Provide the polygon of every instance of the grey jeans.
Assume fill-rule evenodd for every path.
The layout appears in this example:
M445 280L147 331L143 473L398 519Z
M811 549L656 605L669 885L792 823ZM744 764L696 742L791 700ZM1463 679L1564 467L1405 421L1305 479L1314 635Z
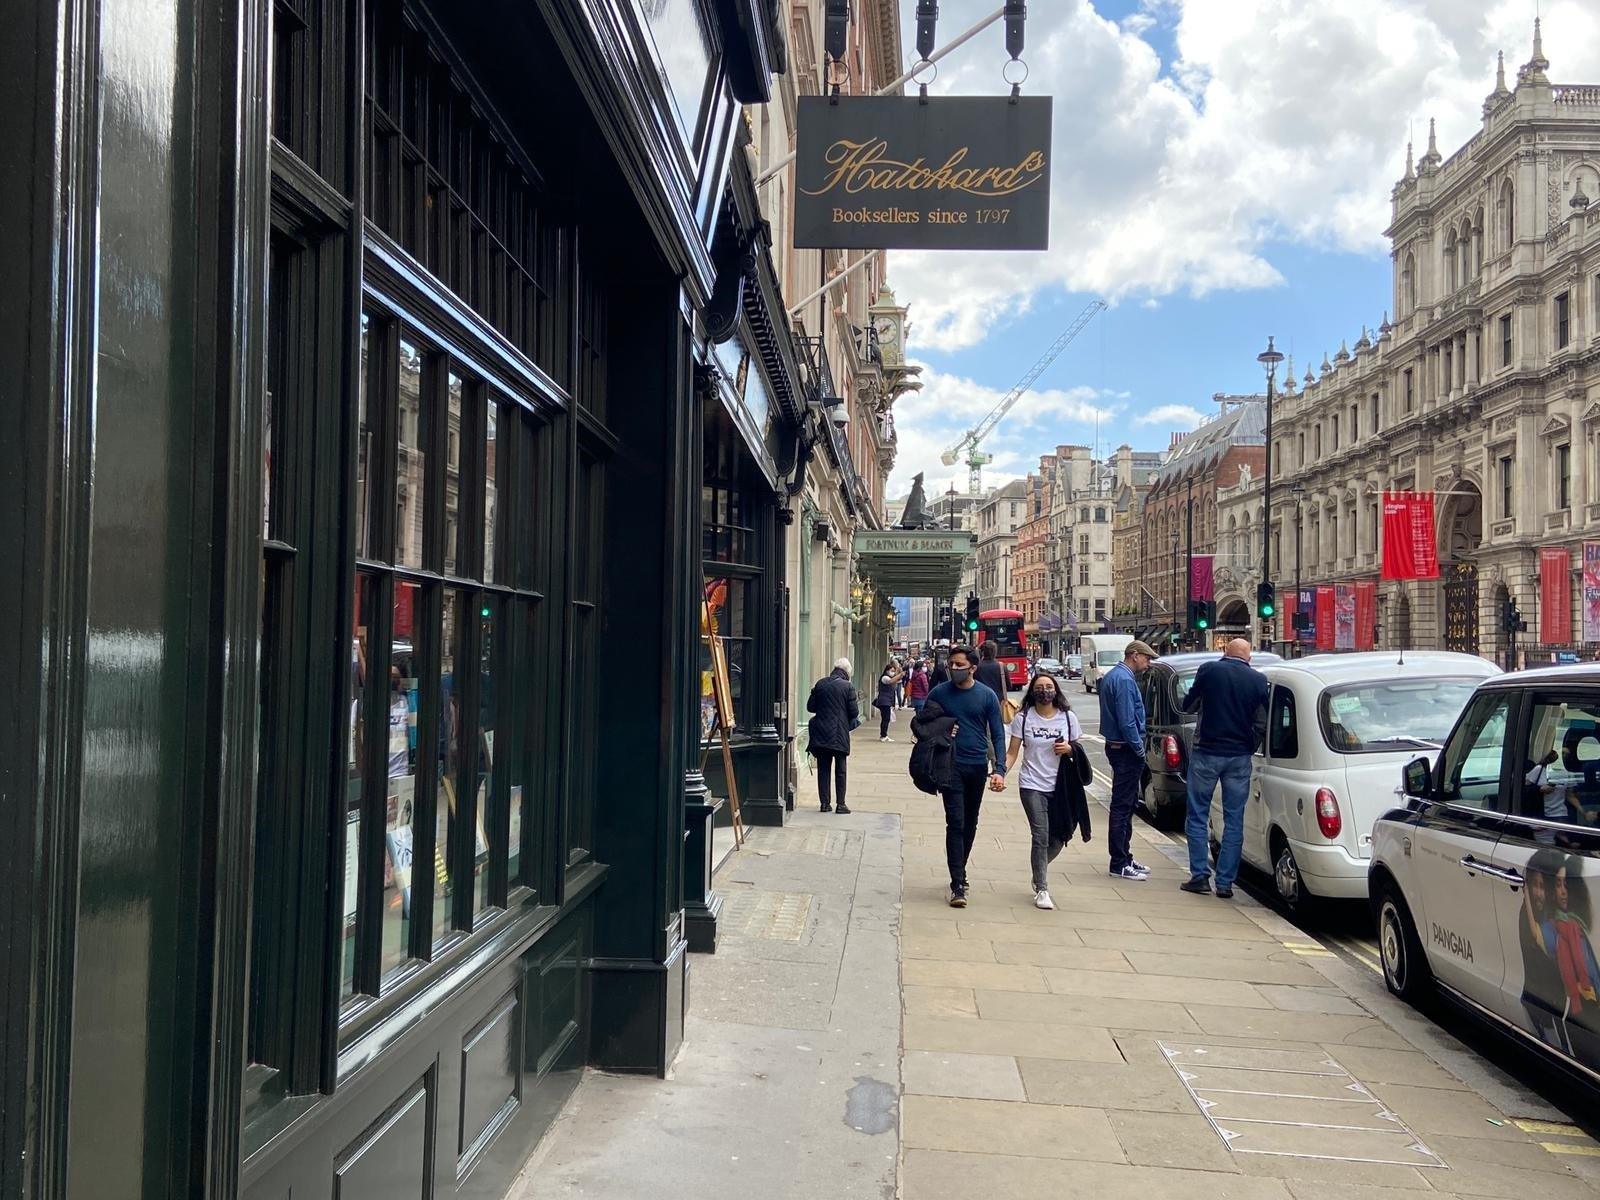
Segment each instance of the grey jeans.
M1050 838L1048 822L1048 806L1050 797L1048 793L1031 789L1020 788L1021 801L1028 819L1032 835L1031 853L1032 883L1035 891L1048 889L1047 868L1063 849L1064 842Z

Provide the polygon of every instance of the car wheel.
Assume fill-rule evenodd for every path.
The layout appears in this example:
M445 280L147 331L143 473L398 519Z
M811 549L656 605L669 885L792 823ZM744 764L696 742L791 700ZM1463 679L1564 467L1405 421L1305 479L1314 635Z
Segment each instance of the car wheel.
M1299 916L1307 915L1315 909L1316 897L1307 891L1298 863L1286 838L1280 834L1275 837L1273 880L1278 897L1291 912Z
M1378 906L1378 940L1385 982L1390 992L1410 1003L1418 1003L1428 994L1432 985L1431 969L1408 908L1395 885L1389 882L1383 885Z

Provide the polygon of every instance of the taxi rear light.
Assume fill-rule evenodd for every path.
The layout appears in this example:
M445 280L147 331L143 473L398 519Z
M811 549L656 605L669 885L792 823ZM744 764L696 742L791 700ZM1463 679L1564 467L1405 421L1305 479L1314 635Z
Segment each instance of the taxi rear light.
M1315 799L1316 815L1319 828L1324 837L1331 840L1338 837L1342 829L1342 817L1337 798L1329 788L1318 788Z
M1178 740L1174 735L1168 734L1163 738L1163 753L1165 765L1171 769L1177 769L1181 764L1181 754Z

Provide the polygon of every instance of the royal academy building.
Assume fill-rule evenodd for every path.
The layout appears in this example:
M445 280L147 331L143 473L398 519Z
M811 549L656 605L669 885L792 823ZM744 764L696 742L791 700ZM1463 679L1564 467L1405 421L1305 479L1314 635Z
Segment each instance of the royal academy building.
M740 105L766 102L787 39L776 4L755 0L175 0L18 0L0 54L9 97L1 122L0 547L4 547L0 826L6 971L1 1011L0 1196L286 1200L502 1196L585 1067L664 1074L684 1037L691 917L705 923L700 628L708 578L727 579L725 611L771 612L782 548L770 485L751 522L725 493L759 492L763 447L782 455L801 411L795 362L766 332L782 319L749 180L731 172L746 135ZM782 682L751 671L743 703L761 733Z
M1571 550L1568 586L1576 597L1584 540L1600 538L1600 86L1552 83L1536 22L1533 54L1508 87L1504 67L1483 106L1481 129L1449 158L1443 158L1431 128L1427 149L1394 187L1392 203L1393 315L1279 393L1273 429L1272 563L1280 593L1299 577L1302 584L1377 582L1376 645L1455 649L1498 657L1507 648L1501 618L1506 599L1515 600L1531 626L1522 641L1551 648L1569 634L1536 628L1542 548ZM1389 490L1434 491L1439 579L1380 582L1382 495Z

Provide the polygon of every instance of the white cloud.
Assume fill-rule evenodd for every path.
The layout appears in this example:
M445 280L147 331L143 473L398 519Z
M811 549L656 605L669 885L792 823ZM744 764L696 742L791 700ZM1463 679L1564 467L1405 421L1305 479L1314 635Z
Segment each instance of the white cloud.
M1160 406L1134 417L1134 424L1144 426L1164 426L1180 430L1193 430L1204 418L1204 414L1193 406L1181 404L1169 404Z
M1530 16L1527 0L1343 0L1148 0L1120 24L1101 17L1089 0L1030 5L1027 54L1033 91L1055 96L1052 249L1040 255L893 252L890 271L897 293L912 304L914 346L950 350L975 345L997 324L1027 310L1039 289L1057 287L1140 303L1173 293L1273 287L1284 282L1269 253L1276 240L1381 254L1391 189L1402 168L1407 129L1414 126L1420 156L1430 115L1438 118L1440 150L1448 156L1480 127L1482 99L1492 87L1495 50L1506 50L1509 74L1529 56ZM1600 8L1590 0L1545 0L1544 24L1552 77L1559 81L1600 82ZM942 62L936 94L993 94L1000 90L998 28ZM994 0L946 0L941 13L941 42L980 19ZM1179 58L1164 66L1150 39L1153 31L1171 38ZM901 0L908 31L915 0Z

